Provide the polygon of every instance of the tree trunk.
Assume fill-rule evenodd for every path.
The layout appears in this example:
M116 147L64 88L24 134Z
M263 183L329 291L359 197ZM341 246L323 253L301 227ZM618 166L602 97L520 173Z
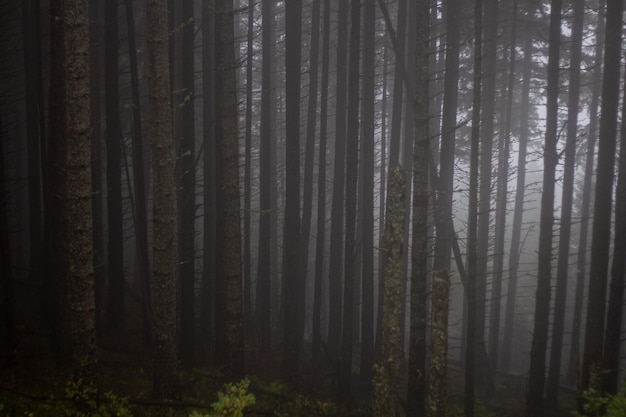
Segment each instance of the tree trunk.
M362 221L362 237L361 241L362 259L362 302L360 307L361 311L361 349L360 374L361 382L366 386L371 387L372 371L374 360L374 206L375 112L375 61L376 11L375 0L365 0L364 5L363 28L363 53L362 92L360 157L361 203L360 213Z
M606 27L602 95L602 110L600 122L598 158L593 216L589 290L587 310L587 317L580 388L581 392L588 388L594 368L601 366L605 319L606 291L611 230L611 219L617 121L619 91L622 31L622 22L623 2L616 0L607 0Z
M615 198L615 230L611 271L610 293L608 303L603 358L603 390L607 393L613 395L617 394L619 386L620 366L621 335L623 318L624 280L626 276L626 124L622 122L620 134L620 147L618 165L618 175ZM626 93L626 88L622 87L623 91L622 106L622 120L626 114L626 101L624 97Z
M554 204L555 172L558 161L557 146L558 101L559 89L559 63L561 24L561 0L551 0L548 67L546 117L546 128L544 150L544 157L543 188L541 200L537 282L535 306L534 328L531 347L528 391L526 401L526 417L539 417L543 415L544 409L544 398L546 355L550 309L553 230L554 220Z
M428 178L430 144L429 127L430 119L429 104L430 100L429 93L430 76L428 63L430 52L429 0L420 0L416 5L417 10L414 35L415 39L415 83L413 116L415 125L413 155L413 164L412 231L410 293L410 342L409 347L407 409L409 415L425 415L427 409L426 366L427 279L428 261L428 203L429 199ZM444 371L447 355L447 347L442 347L444 355L439 357L438 365L443 365Z
M572 45L570 51L567 134L565 149L565 159L563 167L563 177L561 211L557 271L550 357L549 372L546 389L546 406L556 408L558 405L558 391L561 372L561 359L567 290L567 283L569 271L572 212L572 206L574 191L576 148L576 144L578 132L578 120L580 88L580 72L584 11L584 1L578 0L574 4L574 17L572 29Z
M346 139L347 85L347 56L348 50L347 46L348 40L347 30L348 26L348 1L341 1L339 5L338 15L336 91L336 104L335 109L336 117L333 185L331 215L329 274L329 320L328 343L329 353L333 361L338 357L341 335L342 312L341 291L341 284L342 280L341 267L343 255L343 237L345 175Z
M181 110L182 136L177 156L178 184L177 200L178 228L178 270L181 302L180 309L180 334L179 339L181 364L187 368L194 365L194 346L195 334L194 330L195 270L194 266L195 212L196 205L195 200L195 147L194 76L194 25L193 0L183 0L182 5L182 20L181 73L182 89L184 97Z
M142 303L144 342L145 347L150 347L152 337L150 305L150 274L148 240L148 222L146 184L144 162L143 135L141 120L139 82L134 14L132 0L125 0L126 9L129 56L131 76L131 83L133 110L132 152L133 164L133 174L135 194L135 211L134 215L136 248L138 257Z
M476 321L477 317L476 306L477 278L478 268L477 264L478 250L477 246L478 216L479 157L481 109L482 99L482 77L483 73L482 64L482 0L474 0L474 64L471 141L470 152L470 159L467 240L467 279L465 289L467 309L466 315L467 321L465 351L465 360L464 413L466 417L473 417L475 409L475 385Z
M329 58L330 28L330 0L324 0L324 7L323 23L324 27L322 51L322 69L320 107L320 130L318 168L319 177L318 182L317 222L316 245L315 276L313 300L312 343L312 356L314 364L319 362L321 342L321 323L322 293L324 269L324 254L326 227L326 161L328 110Z
M303 285L302 278L299 274L300 250L300 149L300 99L301 77L300 69L301 57L301 36L302 4L301 0L292 0L285 4L286 34L285 32L286 88L286 181L283 250L283 303L285 311L284 318L284 352L282 368L283 378L297 385L299 374L299 357L300 343L298 327L301 321L299 315L300 311L299 302L300 287Z
M510 370L515 326L515 308L517 289L522 220L524 208L524 200L526 188L526 159L529 134L529 110L532 52L532 36L526 35L524 50L524 56L522 82L520 121L520 133L518 151L516 190L513 223L511 229L511 244L509 254L507 296L506 302L501 369L504 373Z
M215 55L216 65L215 90L216 110L216 136L217 176L216 180L217 198L217 234L216 329L216 349L219 362L228 373L236 377L242 376L245 368L243 334L243 311L241 265L240 195L239 194L239 159L237 125L236 66L234 51L235 45L232 1L218 0L216 4L216 17L215 34L216 38Z
M176 326L176 284L175 280L176 260L173 248L175 244L175 188L174 177L175 155L172 133L170 94L169 57L169 41L167 0L150 0L147 5L146 31L147 29L150 110L149 119L152 154L153 186L153 281L152 287L154 343L154 369L153 398L175 401L179 395L179 389L177 377Z
M374 374L373 417L395 417L399 411L399 375L401 346L400 345L400 331L401 297L403 282L402 276L404 244L403 240L406 174L397 164L390 172L391 179L388 199L389 203L387 211L387 236L386 240L387 260L385 268L384 296L383 333L383 361L374 367Z
M106 174L107 196L108 230L108 267L109 285L107 309L107 330L115 343L120 343L125 333L125 322L126 318L125 299L124 255L122 193L121 164L122 129L120 117L119 74L118 9L117 2L107 1L105 5L105 40L104 44L105 64L105 102L106 124Z
M433 282L432 327L431 333L432 347L430 384L431 390L429 398L429 415L433 417L443 417L447 416L447 364L448 342L449 287L450 286L449 277L447 271L436 271Z
M275 130L274 102L272 98L274 91L273 76L275 47L274 26L274 0L263 0L262 5L262 40L263 44L262 59L261 107L260 158L260 208L259 231L259 245L257 279L256 296L256 315L259 347L262 352L269 352L271 345L271 234L272 186L272 140Z

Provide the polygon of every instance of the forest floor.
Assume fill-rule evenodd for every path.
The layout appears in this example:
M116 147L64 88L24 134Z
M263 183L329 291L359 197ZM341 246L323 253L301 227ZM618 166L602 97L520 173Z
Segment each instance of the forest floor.
M371 415L371 391L359 383L359 379L356 375L353 382L354 396L349 406L339 406L332 400L336 382L330 364L313 367L303 367L298 392L292 390L278 380L276 359L267 361L249 360L249 386L239 394L225 394L239 396L235 402L241 400L241 395L253 394L256 402L244 411L243 416L273 416L277 417L298 416L337 416L366 417ZM82 388L69 384L67 375L54 366L46 351L26 353L10 366L7 361L0 362L0 416L55 416L78 415L71 403L83 395ZM154 416L155 409L164 405L151 399L150 394L152 387L150 362L145 354L101 350L99 380L100 389L99 415ZM171 417L223 415L218 413L210 414L213 404L218 402L217 392L224 391L225 378L218 372L204 368L181 371L179 377L182 389L180 401L169 404ZM527 382L522 376L497 375L494 392L477 391L476 417L520 417L524 415L524 400ZM448 417L463 416L463 374L459 368L451 366L449 370L449 382L448 393L449 400ZM560 409L549 411L545 417L571 417L577 403L574 390L562 389L560 395Z

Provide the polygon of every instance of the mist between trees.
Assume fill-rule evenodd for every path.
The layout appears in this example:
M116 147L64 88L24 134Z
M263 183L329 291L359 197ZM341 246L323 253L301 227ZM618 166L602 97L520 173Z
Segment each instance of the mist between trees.
M569 415L576 409L584 416L599 397L618 394L624 374L622 323L626 258L626 131L623 127L622 1L432 0L144 0L1 1L0 198L2 307L1 375L28 374L28 357L37 357L43 367L95 388L116 367L145 370L160 414L189 394L188 373L219 372L219 381L236 381L250 374L266 381L279 380L296 393L335 401L346 412L362 415ZM20 386L1 383L0 390L19 391Z

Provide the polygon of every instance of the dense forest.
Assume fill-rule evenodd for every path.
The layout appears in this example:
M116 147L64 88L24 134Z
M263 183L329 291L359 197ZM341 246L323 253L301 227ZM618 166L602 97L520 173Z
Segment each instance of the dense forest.
M626 410L623 306L626 271L626 143L623 28L624 0L0 0L0 415L233 416L618 416Z

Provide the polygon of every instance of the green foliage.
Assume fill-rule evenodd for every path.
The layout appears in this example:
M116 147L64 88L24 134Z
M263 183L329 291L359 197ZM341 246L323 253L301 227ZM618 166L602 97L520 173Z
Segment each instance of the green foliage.
M475 401L474 410L474 415L477 417L496 417L496 414L489 410L486 405L479 401ZM447 412L448 417L463 417L464 413L463 406L458 404L449 404L448 407L448 414Z
M269 383L256 379L253 383L255 390L259 392L255 409L259 414L276 417L309 416L332 416L341 415L339 408L334 402L326 400L310 398L293 392L287 385L279 381L274 381Z
M249 379L244 379L236 383L225 385L222 391L218 392L218 398L212 405L212 409L207 415L194 410L189 417L243 417L243 410L251 405L255 404L256 400L254 395L248 392L250 383Z
M130 417L133 416L127 399L111 392L99 393L96 388L84 383L80 380L69 380L63 388L64 397L58 398L52 394L41 398L26 396L10 392L3 392L0 396L0 414L6 413L10 415L29 417Z
M600 389L598 373L594 372L591 377L590 387L582 393L582 397L584 404L582 413L576 412L572 413L574 417L626 417L626 386L622 391L615 395L607 394L603 393Z

